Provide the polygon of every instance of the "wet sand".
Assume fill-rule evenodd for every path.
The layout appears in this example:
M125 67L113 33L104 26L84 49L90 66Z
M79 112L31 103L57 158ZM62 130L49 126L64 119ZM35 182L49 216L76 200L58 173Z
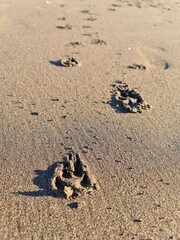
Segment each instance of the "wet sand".
M161 240L180 239L179 225L180 151L180 106L179 102L180 90L179 51L180 41L180 2L167 0L150 1L74 0L65 1L55 0L50 1L34 0L0 0L0 70L1 131L0 212L0 239L82 239L97 240L116 239ZM78 153L79 165L62 165L62 160L72 152ZM61 167L60 175L56 175L57 166ZM66 187L62 192L62 179ZM87 173L86 180L82 177ZM54 176L60 178L54 180Z

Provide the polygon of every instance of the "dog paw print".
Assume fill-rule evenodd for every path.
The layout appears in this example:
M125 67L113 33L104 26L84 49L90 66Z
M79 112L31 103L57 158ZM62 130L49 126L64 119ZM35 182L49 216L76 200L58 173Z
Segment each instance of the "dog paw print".
M72 198L70 197L75 198L81 195L85 192L90 193L95 190L99 190L99 186L96 180L90 171L87 166L82 160L79 154L77 153L71 152L65 157L63 161L59 162L57 166L54 171L53 175L51 179L51 189L55 192L57 196L65 197L67 199Z

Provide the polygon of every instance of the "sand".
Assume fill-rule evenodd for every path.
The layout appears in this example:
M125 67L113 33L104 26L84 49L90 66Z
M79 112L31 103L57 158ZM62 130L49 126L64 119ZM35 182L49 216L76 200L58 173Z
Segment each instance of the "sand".
M180 178L179 174L180 166L180 106L179 102L180 90L180 48L180 0L166 0L126 0L71 0L67 1L63 0L0 0L0 99L1 103L0 204L0 239L51 239L56 240L65 239L114 240L118 239L159 240L180 239L179 200ZM83 168L81 176L87 172L90 179L98 184L98 189L93 189L91 184L83 185L77 173L71 180L65 180L64 196L57 195L49 181L53 181L56 167L65 157L75 153L79 154ZM133 112L129 111L119 103L114 106L111 100L115 98L114 87L120 80L140 95L152 108ZM78 178L78 191L82 194L74 194L75 178ZM74 171L72 167L68 167L66 178ZM131 97L127 96L128 101L134 101ZM59 185L55 181L57 189Z

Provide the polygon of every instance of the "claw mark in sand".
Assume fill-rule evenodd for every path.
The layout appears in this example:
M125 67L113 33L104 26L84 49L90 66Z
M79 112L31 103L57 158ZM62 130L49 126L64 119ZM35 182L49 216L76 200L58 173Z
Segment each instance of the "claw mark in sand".
M112 98L111 104L114 100L113 106L114 104L117 109L122 107L126 112L135 113L141 113L143 109L144 110L148 110L146 109L151 108L153 107L151 105L146 103L143 98L138 92L133 89L130 89L128 85L127 84L120 81L116 84L112 85L114 86Z
M51 189L55 192L57 196L64 197L67 199L72 198L70 197L75 198L79 196L85 192L90 193L94 190L98 190L99 186L96 180L89 170L87 166L82 160L78 153L70 152L64 159L63 161L59 162L53 173L53 175L51 179Z

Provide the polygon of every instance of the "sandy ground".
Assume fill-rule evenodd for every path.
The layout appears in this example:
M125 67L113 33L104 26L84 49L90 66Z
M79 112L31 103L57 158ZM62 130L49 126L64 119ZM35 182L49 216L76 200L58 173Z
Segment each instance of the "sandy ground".
M118 239L161 240L180 239L179 191L180 187L179 165L180 155L180 73L179 69L180 63L180 0L175 0L117 0L70 0L66 1L54 0L47 1L39 0L0 0L0 95L1 105L0 214L0 239L86 239L94 240ZM79 153L82 161L90 167L92 176L99 182L100 190L94 190L92 195L86 193L76 198L67 199L56 197L49 187L48 180L52 164L59 161L72 150ZM153 108L145 110L141 113L128 113L113 104L113 84L117 81L123 81L131 88L136 89ZM80 62L82 66L68 67L60 66L59 60L71 55ZM143 65L146 69L127 68L133 64ZM95 39L104 40L107 44L94 44ZM85 44L74 46L68 44L79 41ZM64 28L68 23L73 29Z

